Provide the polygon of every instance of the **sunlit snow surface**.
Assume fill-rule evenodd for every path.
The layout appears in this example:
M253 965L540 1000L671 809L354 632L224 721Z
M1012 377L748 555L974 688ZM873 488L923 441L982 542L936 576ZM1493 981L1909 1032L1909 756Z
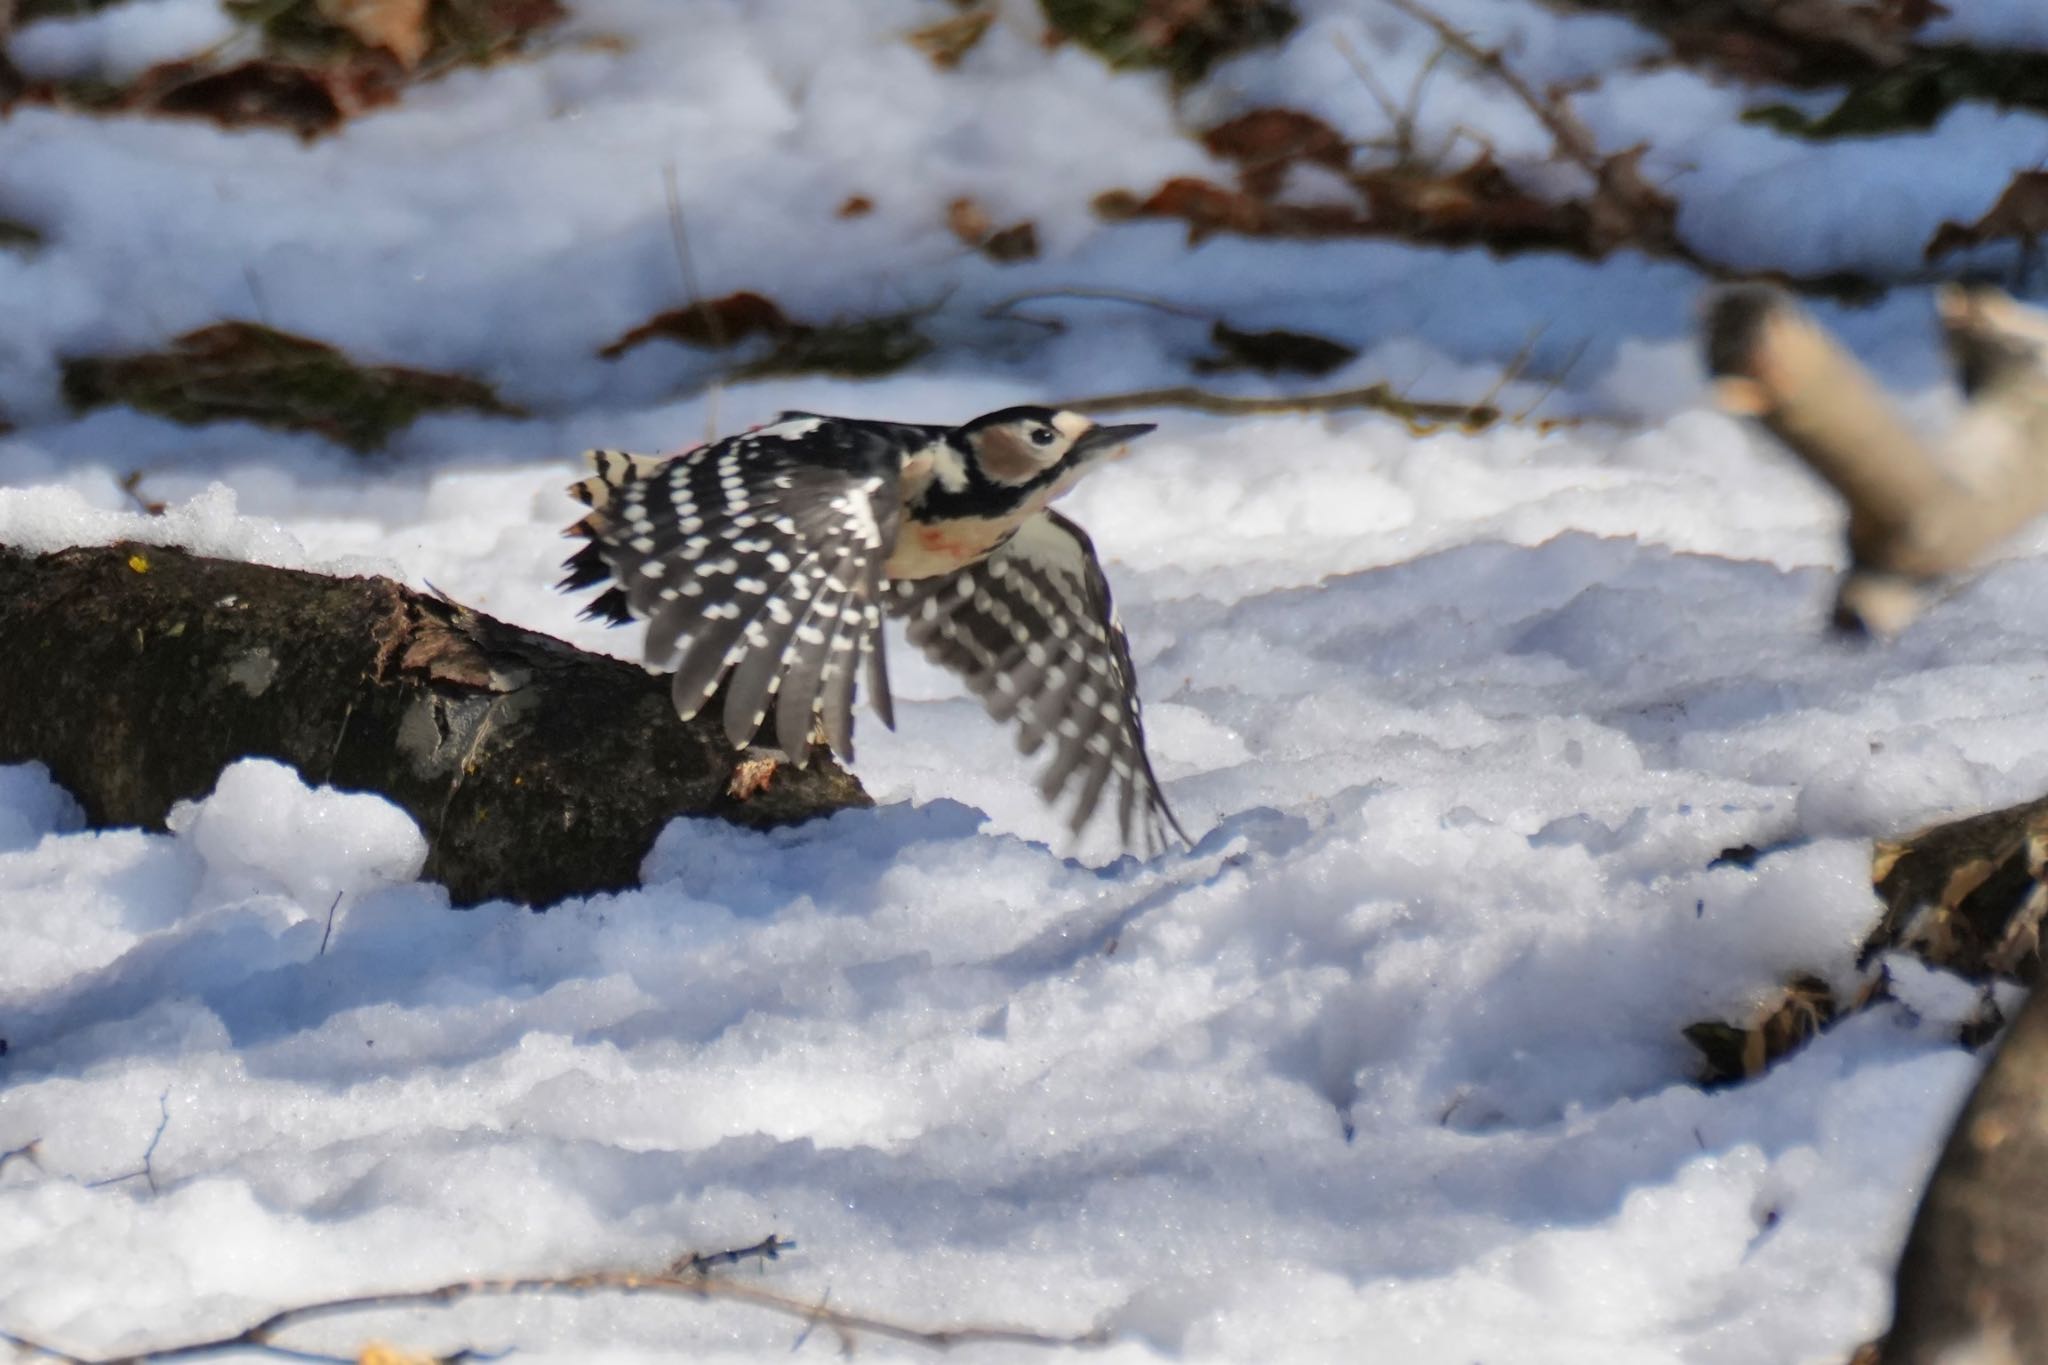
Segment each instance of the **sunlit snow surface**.
M93 831L36 766L0 771L0 1151L40 1138L39 1160L0 1171L0 1327L91 1354L222 1333L292 1301L499 1273L645 1266L778 1233L800 1242L759 1283L924 1325L993 1321L1112 1336L1102 1360L1624 1363L1835 1360L1884 1325L1889 1268L1934 1149L1977 1063L1945 1042L1970 992L1900 961L1898 994L1754 1085L1710 1095L1693 1088L1684 1024L1742 1015L1798 970L1853 986L1874 835L2044 791L2048 561L2030 538L1883 651L1824 638L1839 513L1805 476L1700 401L1690 275L1665 266L1216 240L1189 254L1177 229L1096 225L1093 193L1210 169L1155 80L1036 46L1024 4L950 77L898 40L945 5L579 5L574 38L538 62L451 77L326 142L22 111L0 126L0 209L45 229L41 253L0 255L0 399L21 429L0 442L0 540L36 549L136 535L269 562L391 573L596 649L634 650L552 591L579 447L673 448L792 406L934 421L1021 401L1182 382L1203 327L1105 303L1052 306L1074 329L1041 349L1008 348L962 321L1005 294L1057 284L1142 290L1258 325L1312 326L1369 348L1331 387L1386 378L1431 395L1477 397L1534 330L1553 359L1593 343L1552 407L1632 420L1429 436L1369 415L1223 420L1160 412L1162 430L1068 499L1103 551L1134 643L1159 775L1200 846L1139 867L1040 808L1007 734L897 642L898 732L863 718L859 770L880 807L769 835L677 822L648 856L642 890L548 907L447 910L412 824L376 797L310 789L272 763L240 763L163 834ZM1731 122L1741 93L1669 73L1614 78L1585 112L1612 145L1652 138L1697 233L1734 257L1809 269L1909 263L1941 217L1972 217L2048 140L2043 120L1960 110L1927 138L1807 148ZM56 357L163 339L224 316L259 316L377 356L486 374L539 415L526 422L432 419L371 463L299 437L62 411ZM762 288L806 318L939 301L967 336L942 359L880 384L789 381L675 399L704 363L663 345L607 366L593 348L678 298L662 166L674 163L707 289ZM373 1335L432 1350L519 1348L521 1359L784 1358L801 1327L736 1308L595 1299L326 1322L291 1339L346 1354ZM1401 88L1433 46L1375 6L1325 3L1291 46L1227 66L1186 117L1284 97L1369 136L1378 116L1330 39L1339 29ZM219 37L205 4L134 0L25 44L25 66L145 62ZM1584 74L1640 45L1624 26L1471 1L1460 12L1548 79ZM1938 418L1922 293L1840 321ZM960 254L942 206L962 192L1040 226L1046 258L1008 270ZM1445 77L1429 121L1491 126L1505 154L1541 142L1500 93ZM1725 847L1790 840L1752 869L1709 865ZM170 515L142 518L118 485L135 468ZM831 215L855 191L879 208L851 224ZM870 1360L920 1353L864 1339Z

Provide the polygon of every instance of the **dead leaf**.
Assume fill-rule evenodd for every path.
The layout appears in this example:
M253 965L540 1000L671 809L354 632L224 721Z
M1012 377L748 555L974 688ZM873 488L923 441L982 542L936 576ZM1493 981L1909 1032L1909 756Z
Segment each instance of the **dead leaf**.
M1884 951L1908 951L1929 964L1974 979L1996 978L2031 985L2041 976L2041 928L2048 915L2048 799L1939 825L1879 846L1873 858L1873 881L1886 912L1863 943L1858 962L1867 963Z
M1038 248L1035 226L1027 220L996 231L989 215L975 200L963 197L953 200L948 206L948 226L958 239L999 263L1010 263L1036 257Z
M630 330L598 352L611 360L650 340L665 339L710 349L726 349L752 337L769 337L772 347L734 371L736 377L821 373L853 377L870 377L890 373L923 355L931 346L919 325L923 315L909 312L815 324L791 320L772 300L748 290L667 311Z
M873 212L875 205L869 197L861 194L853 194L843 201L835 215L842 219L851 219L865 216Z
M226 127L283 126L308 139L333 130L350 116L397 99L401 75L392 59L331 68L315 68L267 58L259 58L214 70L198 62L181 61L152 67L114 95L108 107L123 112L202 117Z
M605 359L615 359L638 346L655 339L668 339L695 346L722 350L755 335L786 336L797 328L771 299L751 291L743 291L666 311L627 332L598 352Z
M1290 109L1273 107L1253 110L1210 129L1203 137L1203 145L1212 154L1239 164L1240 183L1246 191L1267 199L1280 190L1287 171L1296 163L1304 161L1341 172L1348 167L1352 151L1347 140L1331 126L1313 115Z
M1839 1007L1826 980L1804 973L1788 982L1781 997L1743 1026L1711 1021L1688 1025L1682 1033L1702 1055L1704 1069L1700 1078L1704 1086L1724 1085L1760 1075L1777 1061L1799 1049L1835 1021ZM1878 996L1867 991L1854 1007L1861 1008Z
M1358 352L1349 346L1310 334L1281 330L1241 331L1220 320L1212 325L1211 338L1220 354L1195 360L1193 368L1199 373L1211 374L1250 368L1266 374L1296 373L1319 377L1329 373L1356 358Z
M1081 43L1118 67L1157 67L1167 71L1176 85L1187 86L1199 81L1216 62L1242 51L1282 40L1296 27L1299 18L1286 0L1039 0L1051 34Z
M1274 232L1268 204L1255 196L1194 177L1177 177L1164 183L1148 197L1142 199L1128 191L1112 190L1097 196L1092 205L1099 216L1112 220L1145 217L1172 218L1186 222L1191 246L1218 232L1233 232L1245 235L1264 235Z
M381 48L390 53L408 70L417 66L432 44L427 24L428 0L315 0L322 16L347 31L366 46Z
M531 34L566 17L562 0L285 0L222 0L230 15L261 30L261 55L222 64L217 53L158 65L117 84L89 77L31 88L27 97L63 107L114 112L205 117L228 127L284 126L309 139L331 131L353 116L396 100L408 84L462 65L490 62L521 46Z
M947 209L948 227L959 240L968 246L979 247L992 230L992 223L987 213L973 199L962 197L950 202Z
M1031 221L1024 221L992 233L981 245L982 254L999 263L1011 263L1036 258L1039 249L1035 226Z
M1927 243L1923 257L1930 262L1953 251L2001 238L2018 240L2025 250L2032 251L2043 233L2048 233L2048 171L2029 170L2017 173L1991 208L1972 224L1945 220Z
M824 374L850 378L871 378L893 373L920 358L932 348L921 328L922 313L905 312L795 327L768 354L736 371L738 379L805 374Z
M314 432L359 450L373 450L422 415L434 411L467 410L507 416L524 415L479 381L461 376L394 366L362 366L324 343L248 322L229 320L179 336L162 352L119 356L70 358L62 361L62 387L67 400L79 411L120 403L188 425L237 419L271 427Z
M981 6L914 30L906 35L909 42L928 56L940 70L950 70L957 66L985 35L995 18L993 7Z

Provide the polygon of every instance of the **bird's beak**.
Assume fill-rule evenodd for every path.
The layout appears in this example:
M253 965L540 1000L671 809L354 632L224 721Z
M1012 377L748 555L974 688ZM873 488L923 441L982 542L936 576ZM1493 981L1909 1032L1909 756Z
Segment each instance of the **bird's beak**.
M1118 447L1155 430L1157 424L1131 424L1127 425L1093 427L1075 441L1069 455L1091 459L1110 454Z

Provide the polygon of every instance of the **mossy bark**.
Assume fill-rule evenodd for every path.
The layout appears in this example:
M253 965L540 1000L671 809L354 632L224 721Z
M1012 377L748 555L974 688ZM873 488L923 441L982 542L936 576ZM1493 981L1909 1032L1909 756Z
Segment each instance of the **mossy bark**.
M767 787L743 801L728 793L738 760L714 721L683 723L672 709L664 679L379 578L341 578L200 557L170 548L124 544L32 556L0 547L0 639L7 643L7 666L0 670L0 762L44 761L97 825L161 826L173 802L209 793L223 765L249 755L292 763L308 781L383 794L413 815L430 842L424 876L444 882L458 905L502 897L535 905L636 884L641 858L673 815L710 815L754 826L790 823L869 801L857 782L819 749L804 770L784 765Z

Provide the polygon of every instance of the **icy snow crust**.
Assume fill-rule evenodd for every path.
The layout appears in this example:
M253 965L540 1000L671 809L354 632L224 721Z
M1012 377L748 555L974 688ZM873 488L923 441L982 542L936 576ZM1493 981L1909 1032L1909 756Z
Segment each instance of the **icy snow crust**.
M882 806L771 835L679 821L660 838L638 891L547 907L447 912L412 824L376 797L313 789L272 763L239 763L164 833L93 831L38 766L0 769L0 1151L40 1138L40 1162L0 1172L0 1326L94 1355L223 1332L290 1301L494 1273L647 1265L780 1232L802 1243L764 1282L923 1324L991 1320L1114 1334L1105 1361L1731 1362L1833 1360L1884 1324L1889 1267L1936 1145L1977 1064L1944 1042L1969 993L1899 962L1901 1007L1856 1018L1761 1082L1709 1096L1692 1087L1683 1024L1742 1015L1793 970L1851 983L1875 833L2041 793L2048 561L2028 539L1886 651L1852 651L1821 638L1839 513L1805 476L1700 403L1689 274L1666 265L1217 240L1188 253L1176 227L1097 225L1092 194L1210 168L1155 80L1037 46L1022 2L951 77L899 41L943 5L591 1L542 60L448 78L310 148L282 136L22 111L0 126L0 204L47 232L39 254L0 253L0 401L21 429L0 446L0 540L36 549L136 535L276 563L390 572L596 649L634 650L553 592L574 453L588 443L666 449L794 406L933 421L1029 400L1182 381L1201 324L1102 302L1035 305L1076 325L1044 350L1006 350L979 331L925 367L870 385L790 380L689 399L706 361L661 344L606 366L591 351L679 297L661 177L674 164L705 289L760 288L811 320L949 298L936 326L1034 286L1112 286L1367 345L1334 385L1388 378L1440 396L1477 396L1540 324L1537 366L1592 343L1552 410L1642 414L1639 424L1419 436L1380 418L1160 419L1164 429L1069 499L1104 551L1134 643L1160 776L1201 846L1145 868L1062 838L1003 734L945 678L896 649L899 732L863 722L859 771ZM1609 146L1648 138L1700 241L1797 270L1911 263L1939 219L1974 217L2048 141L2042 120L1961 108L1925 138L1807 147L1731 121L1742 93L1673 74L1614 77L1582 107ZM380 463L247 427L184 430L118 411L67 419L55 392L56 356L145 345L225 316L257 316L372 356L487 375L536 420L427 420ZM507 1303L324 1324L292 1339L349 1354L369 1336L562 1360L782 1359L798 1328L736 1308L603 1300ZM1330 0L1287 48L1233 62L1183 112L1190 123L1280 97L1370 136L1379 117L1330 39L1341 31L1401 91L1434 44L1377 7ZM30 31L23 62L51 70L148 61L218 39L208 5L134 0ZM1641 42L1625 26L1472 0L1444 7L1546 81L1620 67ZM1924 294L1837 320L1901 383L1933 379ZM1423 128L1486 127L1505 155L1543 151L1536 129L1500 92L1440 73ZM955 194L1038 224L1045 258L1008 269L965 256L942 222ZM1805 841L1744 871L1712 858L1797 832ZM119 479L139 467L169 516L137 514ZM871 217L833 219L850 193L876 199Z

